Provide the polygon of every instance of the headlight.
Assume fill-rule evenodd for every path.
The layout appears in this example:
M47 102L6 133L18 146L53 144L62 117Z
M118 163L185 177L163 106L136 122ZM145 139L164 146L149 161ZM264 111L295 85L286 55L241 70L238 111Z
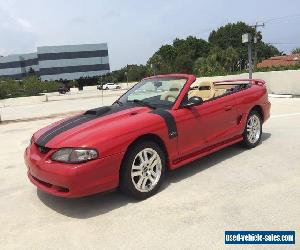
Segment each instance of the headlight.
M68 163L80 163L96 159L97 157L98 159L98 152L94 149L90 149L72 148L64 148L55 152L51 157L52 160L55 161L63 162Z

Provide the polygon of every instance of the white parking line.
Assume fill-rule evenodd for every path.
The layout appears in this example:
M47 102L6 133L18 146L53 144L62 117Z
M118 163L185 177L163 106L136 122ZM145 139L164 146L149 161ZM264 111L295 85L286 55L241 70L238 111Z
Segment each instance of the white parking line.
M269 118L275 118L288 117L300 115L300 113L291 113L289 114L283 114L277 115L273 115Z

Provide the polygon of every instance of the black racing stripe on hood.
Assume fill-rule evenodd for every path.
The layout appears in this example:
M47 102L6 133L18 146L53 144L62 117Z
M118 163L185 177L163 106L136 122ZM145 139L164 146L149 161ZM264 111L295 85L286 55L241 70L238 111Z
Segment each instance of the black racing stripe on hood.
M161 109L157 109L157 110L152 111L152 113L161 116L163 118L166 124L168 130L168 134L170 139L177 137L178 135L177 127L176 122L174 118L171 113L165 110Z
M47 143L55 137L64 132L71 129L76 127L82 124L98 118L101 117L122 111L133 107L131 106L110 106L108 107L104 106L106 107L95 108L97 109L92 109L87 111L83 114L72 118L65 121L50 129L43 134L37 139L36 144L39 146L45 147Z

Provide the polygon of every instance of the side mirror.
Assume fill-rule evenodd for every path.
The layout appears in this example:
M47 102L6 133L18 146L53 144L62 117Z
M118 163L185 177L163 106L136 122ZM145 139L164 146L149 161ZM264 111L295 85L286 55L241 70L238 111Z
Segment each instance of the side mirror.
M188 101L183 107L188 108L192 108L190 107L201 105L203 103L203 99L202 98L197 96L192 96L194 97L191 97Z

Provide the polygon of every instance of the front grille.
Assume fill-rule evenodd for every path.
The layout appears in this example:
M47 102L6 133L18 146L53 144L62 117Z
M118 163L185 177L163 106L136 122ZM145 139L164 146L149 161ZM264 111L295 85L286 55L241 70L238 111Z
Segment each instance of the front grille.
M31 175L34 180L44 186L50 189L52 189L58 192L66 193L69 192L69 189L61 186L54 185L50 183L48 183L37 178Z
M52 186L52 184L45 182L33 176L32 177L33 179L43 185L48 188L51 188Z

